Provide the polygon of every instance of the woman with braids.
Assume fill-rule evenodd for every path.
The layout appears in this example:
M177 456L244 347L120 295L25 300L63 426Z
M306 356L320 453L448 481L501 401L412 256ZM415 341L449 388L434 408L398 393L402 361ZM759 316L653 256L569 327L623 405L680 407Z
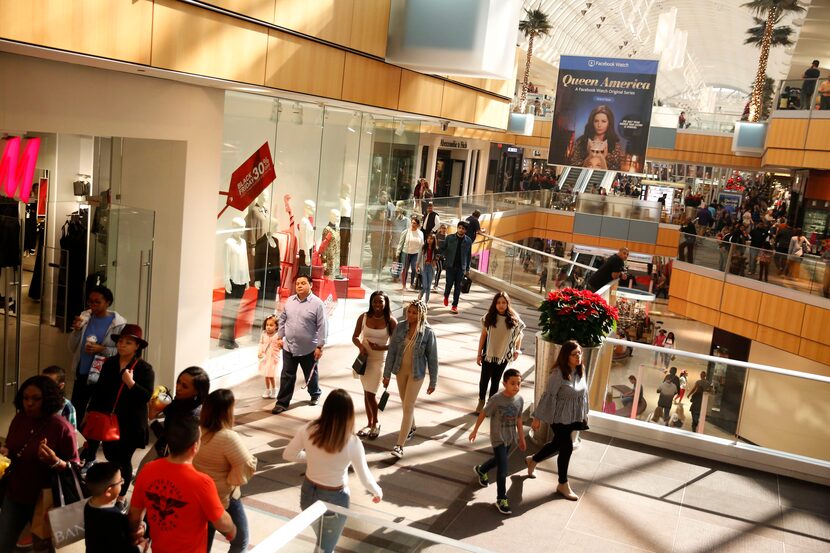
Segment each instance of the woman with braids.
M353 403L347 391L338 388L328 395L323 405L320 417L307 424L296 434L285 448L283 455L288 462L303 462L307 464L300 494L300 507L304 510L319 500L345 508L350 506L350 491L348 485L348 468L352 466L364 487L372 494L374 504L382 500L382 491L368 468L362 443L354 434L355 417ZM322 516L322 524L314 524L314 530L320 541L318 549L326 553L332 553L346 522L346 516L329 511Z
M586 375L582 363L582 348L575 340L568 340L562 346L550 374L547 386L532 417L531 427L534 431L538 431L542 423L549 424L553 432L553 440L546 444L535 455L526 457L528 476L532 476L538 463L558 453L558 485L556 491L567 499L575 501L579 498L570 488L567 476L570 458L573 450L572 431L587 430L588 403Z
M403 418L397 441L392 451L393 457L403 458L403 445L415 434L414 408L416 399L428 371L429 379L427 394L433 394L437 384L438 369L436 337L426 320L426 306L421 300L413 300L406 309L406 320L398 324L391 339L383 373L383 384L385 388L389 386L391 374L395 374L403 411Z
M485 404L485 400L498 392L500 380L508 362L516 360L519 356L525 325L519 316L510 305L510 299L507 293L499 291L495 294L488 311L481 319L482 329L479 341L477 360L477 364L482 367L479 385L479 400L475 413L480 413ZM487 392L489 382L489 395Z
M615 128L615 117L609 106L601 105L591 110L585 126L583 135L576 140L570 162L571 166L582 166L591 158L603 158L608 170L619 170L624 156L624 152Z

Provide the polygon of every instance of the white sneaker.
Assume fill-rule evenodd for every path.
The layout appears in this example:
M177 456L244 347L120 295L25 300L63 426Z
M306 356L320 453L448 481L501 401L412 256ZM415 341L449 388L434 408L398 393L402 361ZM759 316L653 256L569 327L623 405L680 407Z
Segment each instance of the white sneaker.
M266 389L261 396L261 398L266 399L271 399L272 397L272 392L271 390L266 388Z
M269 394L269 398L272 399L276 399L277 397L277 389L271 389Z

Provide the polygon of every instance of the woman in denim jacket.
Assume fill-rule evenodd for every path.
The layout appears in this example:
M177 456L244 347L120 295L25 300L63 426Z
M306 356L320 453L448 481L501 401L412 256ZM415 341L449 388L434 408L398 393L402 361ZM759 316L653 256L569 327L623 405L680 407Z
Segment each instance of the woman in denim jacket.
M383 372L383 384L386 389L390 382L391 374L395 374L399 393L403 409L403 418L397 442L392 451L392 455L398 458L403 457L403 444L414 435L416 428L414 420L414 406L428 369L429 375L427 394L432 394L436 388L438 371L436 338L431 328L426 323L426 306L421 300L414 300L408 306L406 312L406 320L398 324L391 338Z

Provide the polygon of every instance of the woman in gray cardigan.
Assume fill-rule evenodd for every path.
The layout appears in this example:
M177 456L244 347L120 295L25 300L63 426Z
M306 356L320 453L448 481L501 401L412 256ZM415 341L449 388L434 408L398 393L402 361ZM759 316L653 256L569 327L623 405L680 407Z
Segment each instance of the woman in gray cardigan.
M547 387L533 415L531 426L537 432L543 422L551 426L553 433L553 439L542 447L535 455L526 457L529 477L533 475L533 471L538 463L558 453L558 478L559 484L556 491L567 499L576 501L578 497L569 486L567 473L573 448L571 433L574 431L587 429L588 401L587 380L582 363L582 349L576 341L570 340L563 344L550 375Z

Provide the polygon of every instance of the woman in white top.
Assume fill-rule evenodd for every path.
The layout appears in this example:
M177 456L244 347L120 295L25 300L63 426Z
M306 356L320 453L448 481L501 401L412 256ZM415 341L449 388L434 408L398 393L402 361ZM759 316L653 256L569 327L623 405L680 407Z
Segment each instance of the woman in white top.
M479 341L477 364L482 367L479 385L479 400L476 410L478 414L484 406L486 399L495 395L498 390L500 380L508 362L516 360L519 356L525 325L519 316L510 305L510 299L507 293L502 291L495 293L488 312L481 318L482 328ZM489 385L489 394L485 397Z
M352 400L344 389L336 389L327 396L319 418L310 422L296 434L284 450L284 458L288 461L308 463L301 490L300 505L303 510L319 500L347 508L350 503L350 494L348 486L348 466L352 466L366 489L373 495L373 502L378 503L382 500L382 491L367 467L363 445L353 432L355 415ZM347 517L328 511L323 518L322 527L313 526L320 540L320 549L326 553L331 553L334 549L345 524Z
M799 277L799 270L802 256L806 253L811 253L810 241L804 236L802 228L796 228L793 237L791 238L788 250L789 256L787 267L787 276L795 278Z
M358 432L357 436L361 438L366 437L373 440L379 436L380 426L378 419L378 411L377 392L379 388L389 340L397 325L396 319L391 316L391 310L388 296L382 291L378 290L372 293L369 300L369 310L358 318L351 341L359 348L360 354L367 357L365 372L360 378L364 393L364 403L368 420L367 426Z
M419 229L419 222L417 218L413 217L410 222L410 227L401 233L398 246L398 251L403 263L401 278L402 290L407 290L407 272L410 271L411 288L415 288L417 258L420 251L424 243L423 233Z
M662 345L666 349L676 349L675 336L672 331L668 333ZM669 367L673 353L670 352L660 353L662 362L666 369Z
M256 468L257 461L233 429L235 397L230 389L218 389L208 395L202 406L200 415L201 437L201 444L193 462L194 467L214 480L220 500L236 526L237 533L230 545L229 553L240 553L247 551L249 538L248 523L241 500L240 486L245 484L253 475ZM215 531L214 527L209 523L208 530L208 550L210 550Z

